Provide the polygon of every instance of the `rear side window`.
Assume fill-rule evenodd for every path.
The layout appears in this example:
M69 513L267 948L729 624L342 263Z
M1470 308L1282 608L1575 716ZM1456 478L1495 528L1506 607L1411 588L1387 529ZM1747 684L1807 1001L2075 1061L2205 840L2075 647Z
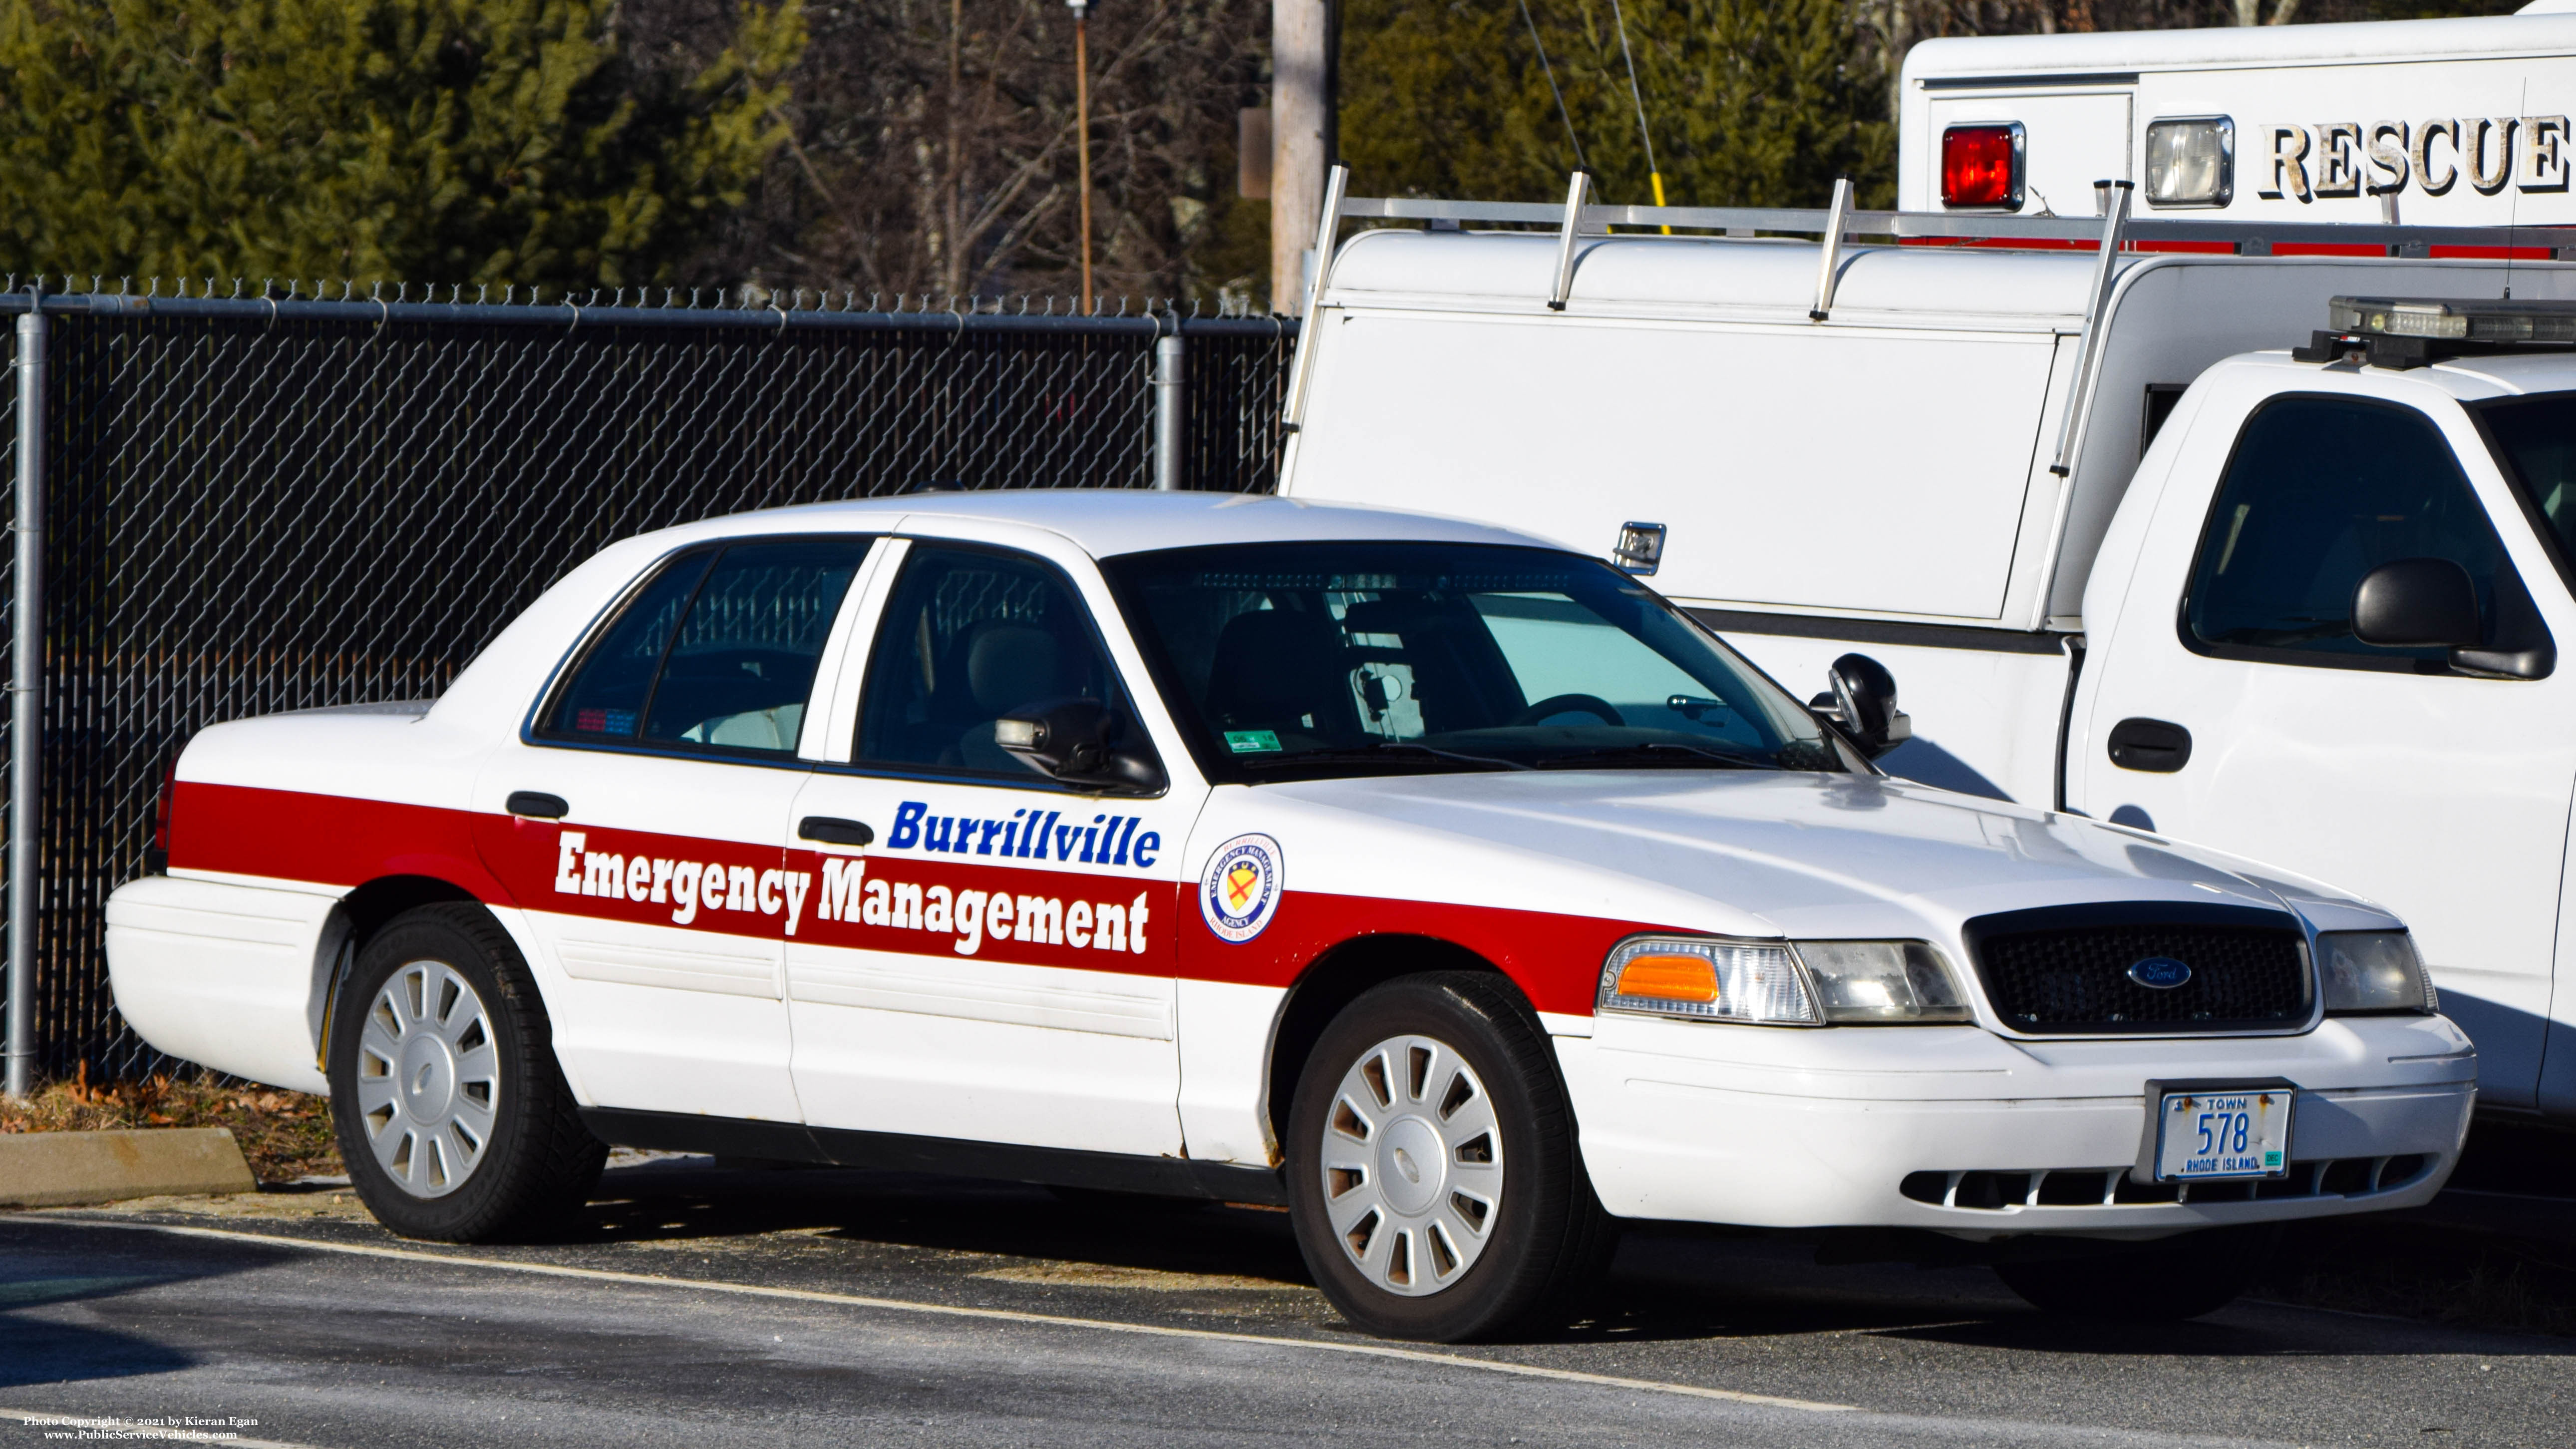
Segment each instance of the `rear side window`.
M2538 627L2537 617L2447 442L2428 418L2411 408L2347 398L2287 397L2263 405L2245 425L2205 526L2185 606L2185 640L2206 652L2244 653L2292 662L2410 668L2447 657L2441 648L2394 648L2364 644L2351 633L2351 604L2358 583L2372 568L2398 559L2432 557L2457 561L2477 585L2485 645L2505 648L2498 636Z
M859 537L750 540L684 553L667 562L598 635L544 717L539 733L550 738L782 757L794 754L819 657L844 596L872 539Z

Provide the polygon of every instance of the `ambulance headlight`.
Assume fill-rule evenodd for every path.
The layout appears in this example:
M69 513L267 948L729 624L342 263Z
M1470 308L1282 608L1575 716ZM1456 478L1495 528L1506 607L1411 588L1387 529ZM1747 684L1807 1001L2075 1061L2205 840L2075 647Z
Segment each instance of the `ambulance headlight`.
M1962 1023L1971 1019L1964 995L1946 961L1936 949L1923 942L1799 942L1794 949L1808 969L1828 1022L1839 1024Z
M2429 1014L2439 1010L2437 993L2406 932L2336 932L2319 934L2318 941L2325 1006L2328 1014Z
M2147 128L2145 142L2146 199L2152 207L2224 207L2232 200L2234 129L2230 117L2156 119Z
M1681 937L1641 937L1620 943L1605 961L1599 988L1598 1009L1694 1019L1780 1025L1818 1026L1826 1023L1804 970L1788 945L1776 942L1752 943Z

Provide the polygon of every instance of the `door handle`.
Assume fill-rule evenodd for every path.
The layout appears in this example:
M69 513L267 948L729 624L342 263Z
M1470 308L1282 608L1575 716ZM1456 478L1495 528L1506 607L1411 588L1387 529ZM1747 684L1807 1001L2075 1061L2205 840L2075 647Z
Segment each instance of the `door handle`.
M874 838L872 829L863 822L833 817L807 816L799 824L799 838L823 843L857 847L869 846Z
M2175 723L2136 716L2122 721L2112 728L2108 741L2109 760L2121 768L2145 772L2169 773L2179 771L2187 764L2192 752L2192 738L2188 729Z
M542 819L560 819L569 813L569 805L562 797L546 792L521 790L511 792L506 799L506 809L514 816Z

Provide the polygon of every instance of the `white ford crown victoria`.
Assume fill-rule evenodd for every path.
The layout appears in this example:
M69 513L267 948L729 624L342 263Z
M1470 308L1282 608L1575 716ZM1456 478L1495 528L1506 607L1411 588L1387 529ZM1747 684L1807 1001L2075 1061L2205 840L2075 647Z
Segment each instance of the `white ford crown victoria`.
M2125 830L1890 780L1868 762L1903 732L1884 670L1846 657L1830 709L1804 706L1625 573L1522 535L1400 513L1240 496L1026 493L913 497L744 515L634 538L599 553L530 607L435 703L308 711L211 727L187 747L164 805L166 868L115 893L107 941L120 1008L155 1047L256 1081L329 1093L357 1189L395 1231L465 1241L544 1231L582 1201L610 1142L807 1162L922 1167L1083 1188L1286 1204L1315 1278L1355 1322L1386 1334L1454 1339L1542 1327L1600 1267L1618 1219L1929 1231L1972 1243L2043 1309L2166 1316L2208 1311L2237 1292L2271 1222L2422 1203L2449 1174L2472 1106L2472 1049L2436 1007L2398 920L2334 891Z

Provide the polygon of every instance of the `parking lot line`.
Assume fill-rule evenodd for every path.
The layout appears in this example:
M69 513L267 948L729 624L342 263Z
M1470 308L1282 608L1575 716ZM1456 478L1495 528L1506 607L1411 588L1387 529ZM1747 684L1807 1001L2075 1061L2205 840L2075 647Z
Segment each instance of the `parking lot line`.
M154 1232L273 1247L283 1245L315 1251L404 1262L472 1267L529 1275L865 1308L894 1312L1315 1351L1421 1363L1522 1377L1819 1413L1856 1412L1856 1406L1522 1364L1413 1348L1130 1323L1099 1319L637 1273L363 1245L332 1243L281 1235L48 1214L55 1220L97 1227Z

